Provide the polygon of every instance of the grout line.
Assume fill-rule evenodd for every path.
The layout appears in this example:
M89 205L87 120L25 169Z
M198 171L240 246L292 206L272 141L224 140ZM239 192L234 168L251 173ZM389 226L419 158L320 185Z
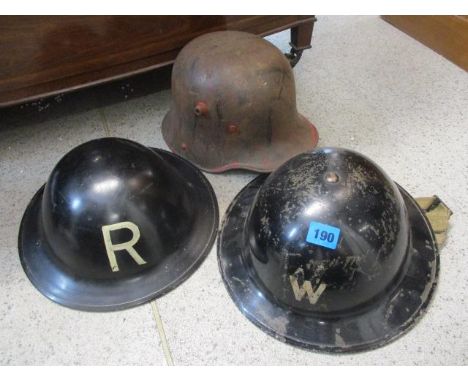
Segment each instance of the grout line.
M161 342L162 347L166 362L168 366L174 366L173 359L169 347L165 333L164 328L159 311L157 305L155 301L151 301L150 304L152 309L153 317L156 323L158 332ZM106 116L103 110L99 108L99 112L106 135L110 137L111 135Z
M153 315L153 317L156 322L157 327L161 342L161 343L166 361L167 365L170 366L174 366L173 358L172 357L167 340L165 333L163 324L157 305L155 301L151 301L150 306L151 304Z
M111 135L110 129L108 124L107 119L103 110L101 109L103 108L99 108L99 113L101 117L102 122L105 132L108 137L112 136Z
M159 311L157 305L155 301L151 301L150 304L152 309L153 317L156 323L158 332L161 342L162 347L166 362L168 366L174 366L173 358L172 357L168 344L163 325ZM106 135L110 137L111 133L109 127L104 111L100 107L99 112Z

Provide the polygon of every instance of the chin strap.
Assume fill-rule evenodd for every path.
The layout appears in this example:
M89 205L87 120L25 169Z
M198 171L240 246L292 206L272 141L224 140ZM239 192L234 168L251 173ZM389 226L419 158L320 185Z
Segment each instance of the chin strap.
M415 198L417 203L424 212L429 221L436 238L437 245L440 247L444 244L446 240L448 227L450 218L453 213L450 209L439 197L434 195L430 197L423 197Z

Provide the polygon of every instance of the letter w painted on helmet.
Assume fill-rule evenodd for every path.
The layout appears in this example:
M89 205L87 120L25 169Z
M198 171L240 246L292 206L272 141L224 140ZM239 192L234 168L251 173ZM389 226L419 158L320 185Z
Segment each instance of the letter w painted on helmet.
M321 295L325 290L328 285L324 283L320 283L315 289L312 287L312 283L308 280L303 281L302 285L299 285L298 278L303 280L303 271L300 267L294 274L289 276L289 280L293 290L295 297L297 301L301 301L307 293L308 300L312 305L316 304L319 299Z
M131 222L127 221L114 224L102 226L102 231L108 257L111 268L113 272L119 271L119 265L118 267L115 251L126 250L133 259L139 266L147 263L137 252L133 247L138 241L140 237L140 232L138 226ZM112 243L110 232L115 230L124 229L128 229L133 233L132 237L129 241L122 243L118 243L116 244Z

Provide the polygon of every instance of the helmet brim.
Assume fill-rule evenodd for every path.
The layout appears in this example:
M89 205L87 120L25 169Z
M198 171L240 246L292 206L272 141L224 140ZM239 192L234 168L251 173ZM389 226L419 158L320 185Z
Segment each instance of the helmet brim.
M164 150L153 149L171 165L176 168L191 188L192 204L197 212L195 220L196 232L188 241L188 245L167 257L163 262L139 275L130 279L120 280L97 280L78 277L55 256L43 233L41 218L41 204L44 186L37 192L27 207L21 223L18 242L20 260L26 275L32 283L44 296L57 303L75 309L87 311L111 311L124 309L136 306L161 296L175 288L189 277L203 261L210 251L216 237L219 219L218 206L215 194L211 185L201 172L188 161Z
M261 173L269 173L275 170L286 161L291 158L300 153L314 149L317 145L319 139L319 135L317 129L309 120L299 113L296 122L297 128L290 128L289 140L294 143L287 146L288 147L270 145L262 149L266 152L263 156L261 148L251 160L244 161L238 160L220 163L216 165L210 166L203 165L196 157L188 157L188 159L203 171L211 173L220 173L232 170L246 170ZM167 145L172 152L183 157L189 156L180 146L180 142L178 142L174 132L182 130L179 117L172 107L164 118L161 126L163 137ZM274 161L266 157L275 158ZM272 155L273 151L275 155Z
M261 287L245 255L244 240L244 229L246 220L257 192L266 179L267 175L261 175L248 184L236 197L228 209L222 224L217 246L219 267L225 285L231 297L241 312L245 316L263 331L281 341L307 349L335 353L355 352L369 350L382 346L406 333L418 320L426 309L435 290L439 267L439 256L436 241L427 219L412 197L398 185L408 211L411 242L409 251L401 268L399 276L388 290L376 300L356 312L344 315L333 315L321 316L306 312L298 312L279 303Z

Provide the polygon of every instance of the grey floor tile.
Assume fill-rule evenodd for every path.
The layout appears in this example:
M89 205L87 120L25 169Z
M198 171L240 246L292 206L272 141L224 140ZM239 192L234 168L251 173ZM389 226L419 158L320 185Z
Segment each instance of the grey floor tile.
M162 138L161 127L162 120L169 109L170 101L170 90L162 90L162 91L136 99L129 99L115 106L104 107L102 110L108 125L109 135L114 136L121 137L133 140L148 146L152 146L168 150L167 146Z
M37 123L8 122L0 126L0 214L1 218L0 235L0 290L0 364L62 364L98 365L105 364L165 364L158 333L149 305L121 312L96 314L74 311L54 304L41 295L28 280L20 265L17 247L18 228L23 212L32 196L45 181L56 163L67 151L81 143L91 139L105 136L101 115L96 110L70 115Z
M103 128L97 112L93 111L85 113L73 115L53 120L47 120L41 123L20 125L10 124L0 125L0 192L2 196L0 200L0 214L3 225L18 225L25 207L40 186L45 183L53 168L60 158L75 146L86 141L104 136L105 132Z
M2 292L0 300L0 364L5 365L130 365L134 364L157 365L165 364L159 341L159 337L152 319L150 306L148 305L126 311L113 313L87 313L70 310L49 301L33 288L20 266L16 247L1 248L0 273L7 276L1 278L0 285Z

